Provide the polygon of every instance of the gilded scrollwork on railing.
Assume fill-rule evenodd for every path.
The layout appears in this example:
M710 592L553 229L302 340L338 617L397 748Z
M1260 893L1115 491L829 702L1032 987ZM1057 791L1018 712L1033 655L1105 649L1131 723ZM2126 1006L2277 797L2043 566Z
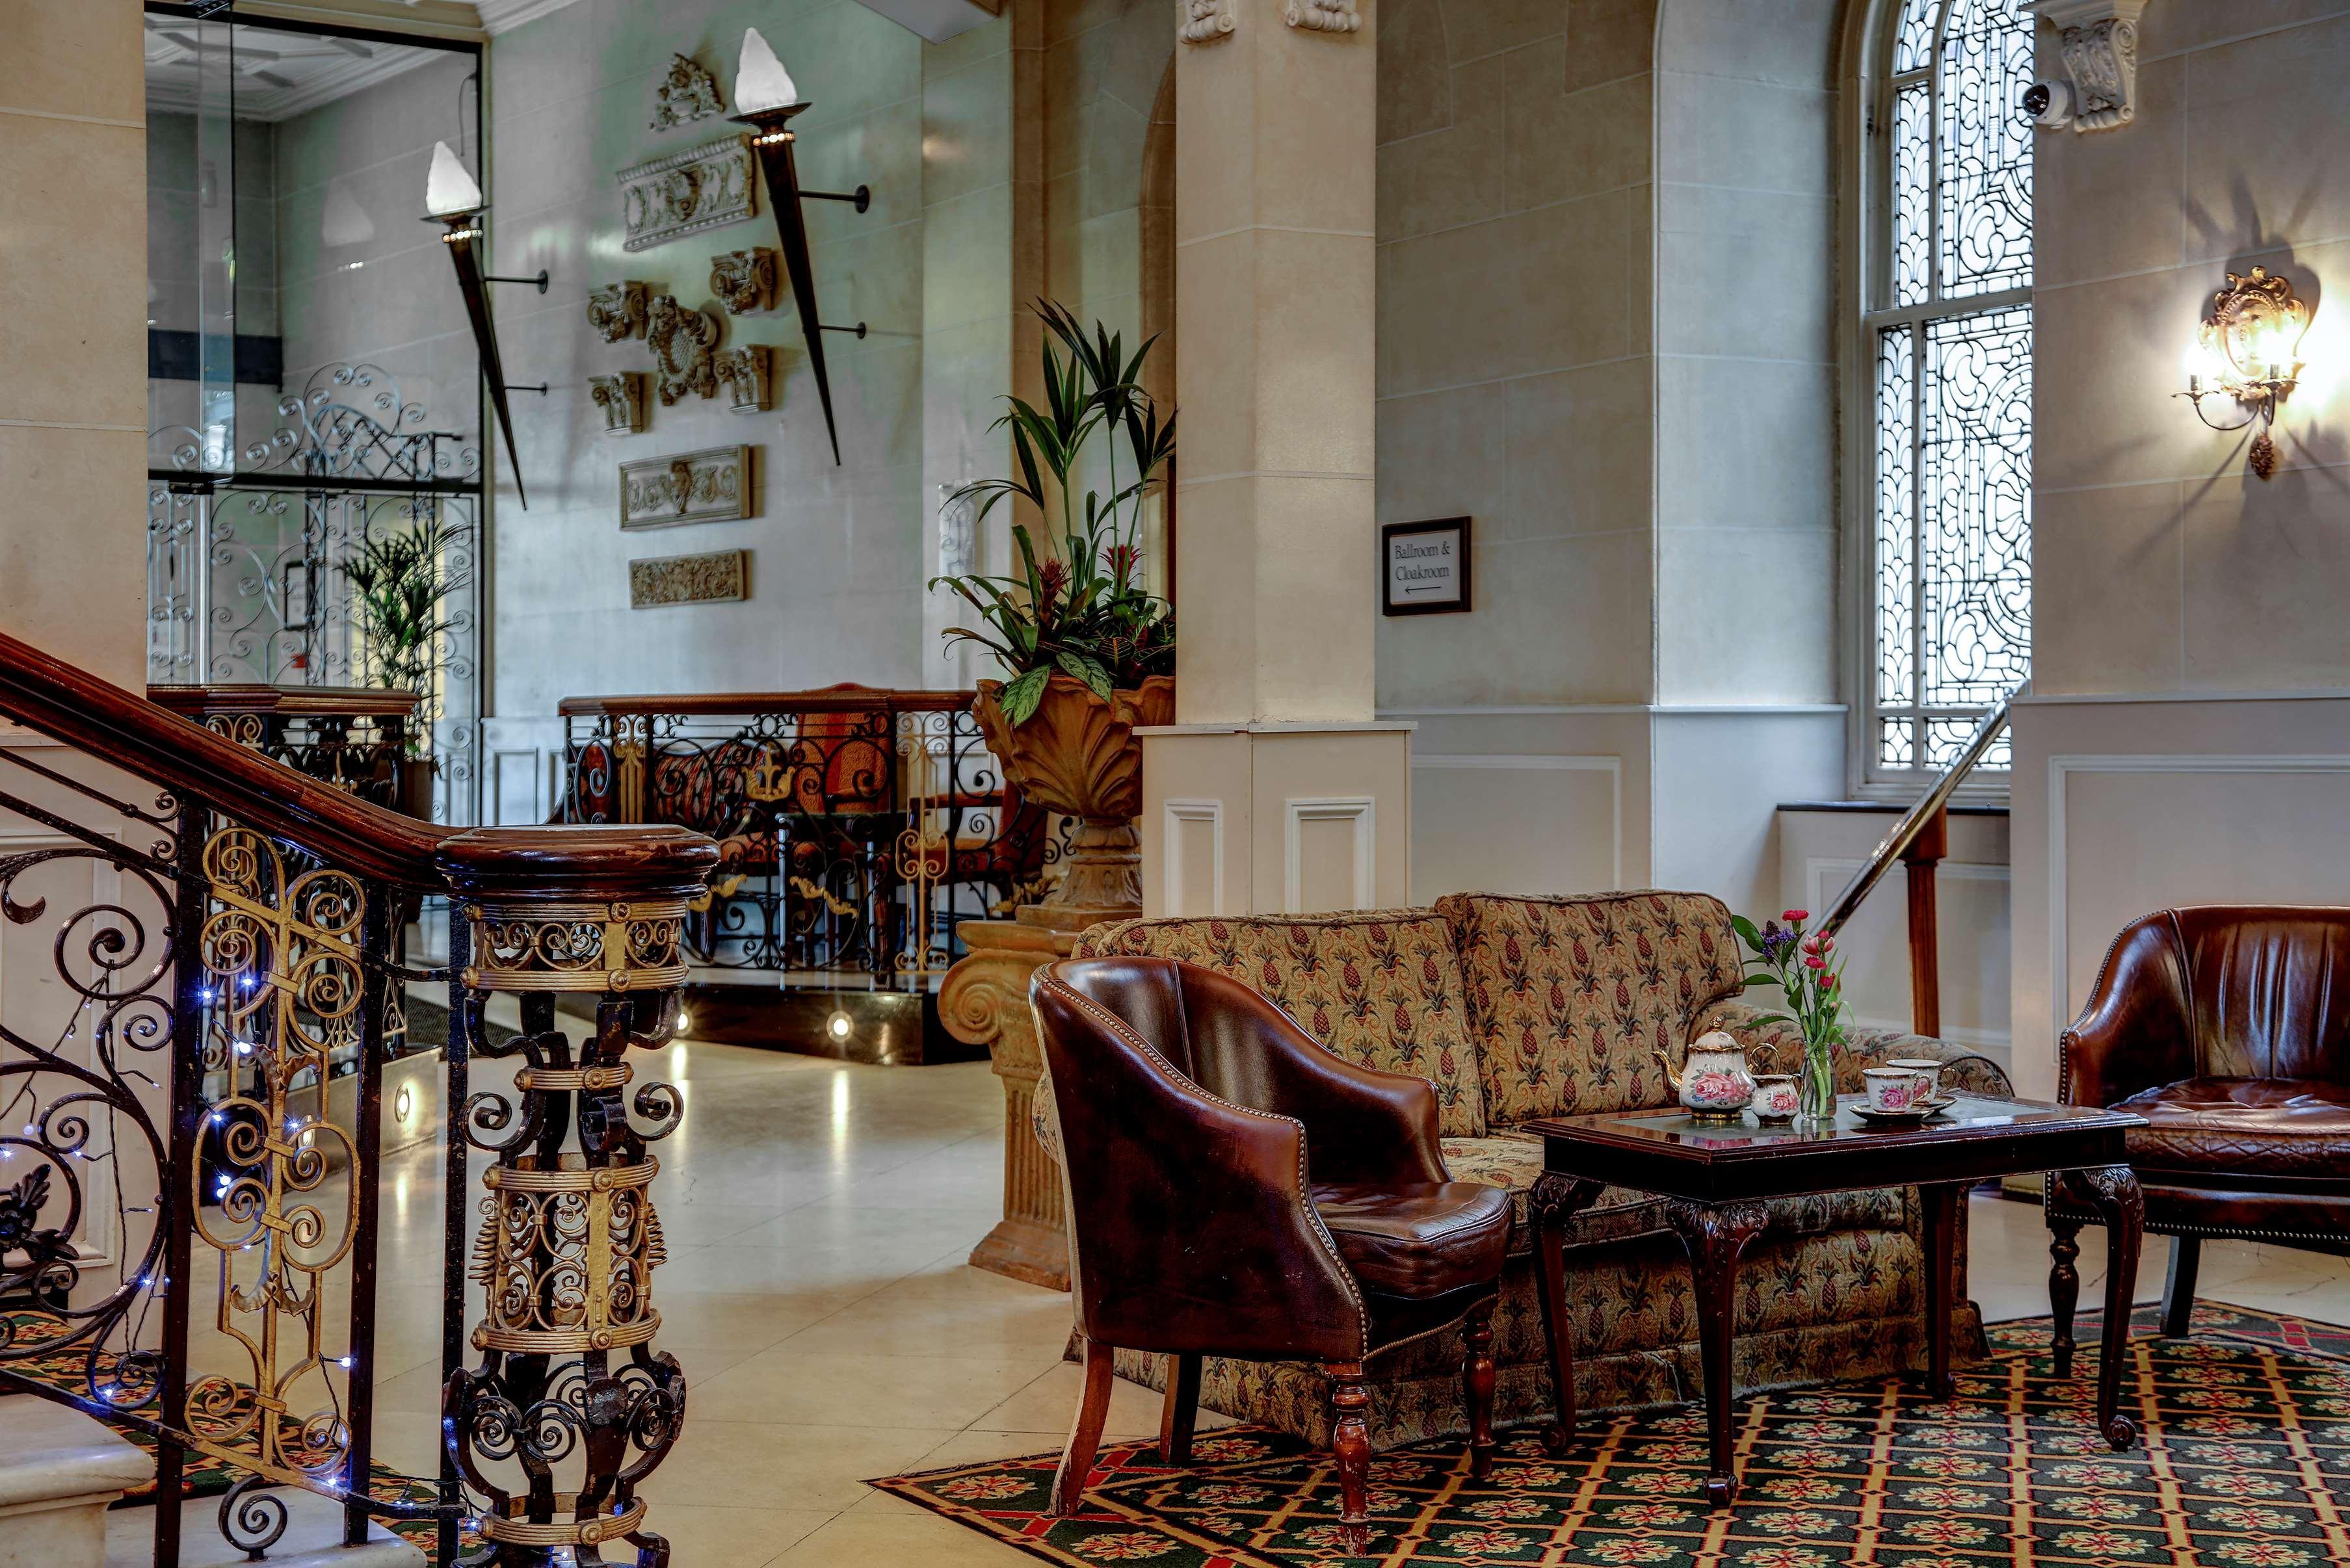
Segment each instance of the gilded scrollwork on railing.
M210 1002L206 1060L227 1085L201 1119L188 1210L197 1240L221 1256L213 1328L243 1351L245 1367L193 1380L188 1393L190 1425L212 1443L238 1449L238 1462L264 1476L328 1475L341 1468L350 1443L338 1393L326 1373L331 1355L324 1342L324 1279L349 1255L357 1232L360 1186L372 1179L349 1133L323 1113L335 1056L359 1047L363 994L360 936L367 894L356 877L327 867L293 872L275 843L244 827L223 826L206 839L201 862L210 901L198 944ZM338 1200L323 1193L330 1168L348 1171Z
M486 1173L470 1275L483 1289L483 1312L470 1338L482 1361L450 1376L442 1402L447 1449L473 1492L486 1500L479 1513L483 1565L547 1563L566 1548L578 1563L600 1563L604 1542L631 1541L641 1568L667 1563L668 1543L645 1528L646 1506L634 1490L672 1448L683 1421L686 1385L677 1360L650 1347L660 1325L651 1282L667 1252L650 1189L660 1168L649 1147L681 1125L684 1100L673 1085L653 1082L635 1088L629 1053L659 1050L674 1039L689 888L598 901L473 899L465 904L464 1004L475 1016L490 992L521 993L523 1032L499 1045L474 1033L478 1054L523 1056L512 1099L494 1091L471 1095L456 1118L469 1142L497 1158ZM555 992L599 992L595 1030L577 1043L556 1026ZM511 1484L492 1467L520 1466L522 1484Z

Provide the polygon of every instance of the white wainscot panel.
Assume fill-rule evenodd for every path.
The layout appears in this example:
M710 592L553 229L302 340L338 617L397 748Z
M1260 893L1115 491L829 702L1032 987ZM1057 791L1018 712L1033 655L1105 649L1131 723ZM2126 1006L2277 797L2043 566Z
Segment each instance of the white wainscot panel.
M2327 904L2350 903L2350 838L2340 828L2350 816L2350 755L2192 755L2053 756L2050 761L2049 924L2054 1025L2060 1033L2085 1003L2110 942L2124 926L2149 912L2178 905L2249 902Z
M1162 803L1162 836L1165 891L1162 912L1168 916L1208 916L1224 913L1224 806L1220 799L1170 798Z
M1284 911L1291 913L1369 909L1376 905L1376 799L1367 796L1291 797L1284 802Z
M2011 1055L2011 890L2008 867L1945 861L1939 867L1937 884L1941 1038L1984 1052L2005 1066ZM1846 953L1845 985L1856 1022L1866 1027L1909 1030L1914 1018L1908 971L1907 867L1897 866L1877 886L1838 938ZM1812 911L1825 911L1864 864L1857 858L1808 857L1804 864L1804 902ZM1757 1005L1773 1006L1778 992L1766 988L1749 996Z
M1615 755L1416 754L1412 760L1412 899L1423 906L1450 892L1480 891L1527 894L1575 894L1611 889L1622 884L1621 760Z

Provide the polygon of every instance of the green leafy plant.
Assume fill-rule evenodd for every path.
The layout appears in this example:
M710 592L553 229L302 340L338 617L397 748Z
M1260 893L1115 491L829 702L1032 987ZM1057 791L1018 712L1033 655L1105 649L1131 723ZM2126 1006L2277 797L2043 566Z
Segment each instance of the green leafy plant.
M366 655L377 686L416 691L429 697L434 641L453 626L446 607L449 595L465 587L466 577L445 565L450 549L470 533L465 525L444 523L436 513L428 513L411 526L369 535L343 566L344 577L352 589ZM411 732L411 750L421 738Z
M1175 453L1175 416L1162 413L1139 379L1155 337L1125 358L1122 337L1097 323L1091 338L1066 307L1040 300L1036 309L1051 333L1043 348L1045 407L1008 395L1007 410L992 427L1010 429L1017 472L1011 478L980 480L953 492L950 503L978 498L980 519L1008 497L1022 497L1049 514L1057 496L1062 537L1059 551L1040 555L1024 524L1013 529L1018 568L1014 576L949 576L931 579L931 587L947 587L979 610L985 630L954 626L942 634L949 642L972 641L992 651L1010 677L996 699L1005 720L1016 726L1035 713L1055 670L1079 680L1107 701L1114 690L1139 686L1148 675L1172 672L1174 648L1171 607L1138 580L1146 494ZM1088 489L1079 504L1072 480L1095 438L1107 437L1108 494ZM1119 448L1127 453L1128 478L1120 482Z
M1789 1012L1762 1015L1757 1022L1789 1023L1801 1031L1804 1056L1798 1085L1804 1115L1832 1116L1835 1107L1833 1055L1845 1040L1849 1011L1840 981L1845 960L1831 933L1806 929L1809 910L1787 909L1780 917L1786 924L1768 920L1760 929L1747 918L1732 916L1732 928L1752 954L1745 961L1745 987L1775 986L1783 992Z

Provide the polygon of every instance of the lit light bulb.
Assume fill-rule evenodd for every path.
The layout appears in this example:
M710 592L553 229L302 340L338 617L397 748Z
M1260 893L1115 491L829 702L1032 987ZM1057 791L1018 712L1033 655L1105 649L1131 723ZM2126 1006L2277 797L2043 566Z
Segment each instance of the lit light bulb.
M445 217L479 211L484 204L481 189L446 141L436 141L428 177L426 202L428 213L434 217Z
M788 107L802 101L795 85L758 29L751 26L744 35L734 87L735 107L745 115Z
M852 1026L850 1019L844 1012L835 1012L828 1021L828 1031L835 1039L844 1040L847 1038L851 1031Z

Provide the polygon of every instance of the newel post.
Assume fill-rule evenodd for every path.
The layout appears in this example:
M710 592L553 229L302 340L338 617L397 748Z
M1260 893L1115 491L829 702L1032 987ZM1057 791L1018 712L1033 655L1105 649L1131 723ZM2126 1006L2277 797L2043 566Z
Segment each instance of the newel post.
M650 1189L660 1165L650 1147L679 1127L684 1102L673 1085L650 1082L628 1093L635 1070L629 1057L671 1042L687 970L681 943L689 901L701 896L718 853L710 838L671 826L582 826L474 830L444 841L438 858L470 939L459 992L474 1057L521 1056L515 1102L495 1092L473 1093L457 1111L467 1141L492 1155L470 1274L486 1299L470 1340L479 1362L452 1375L444 1391L443 1441L470 1490L487 1501L476 1526L487 1543L463 1562L490 1568L552 1568L556 1563L604 1563L603 1543L626 1539L639 1568L663 1568L670 1547L650 1529L637 1488L673 1448L683 1421L687 1385L676 1359L651 1345L660 1325L650 1282L665 1252ZM519 997L523 1034L501 1047L489 1046L479 1023L486 998L501 992ZM595 1025L576 1044L558 1024L556 1000L564 992L595 998Z

